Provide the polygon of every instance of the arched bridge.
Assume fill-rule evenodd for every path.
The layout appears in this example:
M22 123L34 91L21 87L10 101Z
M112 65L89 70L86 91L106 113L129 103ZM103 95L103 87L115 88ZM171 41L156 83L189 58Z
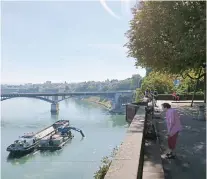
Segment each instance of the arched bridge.
M46 97L36 96L32 97L28 96L23 96L19 95L21 96L17 96L5 97L1 97L1 101L8 100L9 99L22 97L31 98L39 99L50 103L57 103L68 98L69 97L65 97L61 99L54 100Z
M73 96L103 96L109 98L113 98L115 103L115 107L119 107L120 106L120 97L123 97L124 95L128 96L132 96L133 95L133 91L129 90L130 91L125 91L107 92L78 92L60 93L19 93L1 94L1 101L7 100L9 99L21 97L34 98L38 99L51 103L51 112L52 112L56 113L59 109L59 102ZM61 100L60 98L61 96ZM118 103L119 105L117 105Z

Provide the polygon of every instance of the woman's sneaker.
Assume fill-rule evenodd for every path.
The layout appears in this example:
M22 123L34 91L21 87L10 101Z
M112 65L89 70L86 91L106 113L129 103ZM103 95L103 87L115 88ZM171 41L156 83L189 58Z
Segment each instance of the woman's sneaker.
M170 152L166 154L166 158L169 159L175 159L176 156L174 156L176 155L171 152Z

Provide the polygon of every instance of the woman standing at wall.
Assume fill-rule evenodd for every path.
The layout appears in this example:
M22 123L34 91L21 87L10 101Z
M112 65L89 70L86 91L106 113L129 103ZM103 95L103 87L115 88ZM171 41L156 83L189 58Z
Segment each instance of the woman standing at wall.
M172 109L170 104L166 103L162 104L163 107L166 112L166 119L168 135L168 146L170 151L166 154L166 157L170 159L176 158L175 157L175 151L177 139L178 135L182 128L179 115L178 114L176 110L177 109Z

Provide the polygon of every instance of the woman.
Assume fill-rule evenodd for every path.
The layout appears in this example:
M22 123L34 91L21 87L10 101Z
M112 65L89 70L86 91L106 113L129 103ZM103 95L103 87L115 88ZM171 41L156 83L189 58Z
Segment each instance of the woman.
M171 159L175 158L175 153L176 143L178 135L181 130L182 126L181 125L180 118L176 110L171 108L171 105L167 103L163 103L165 104L162 104L164 109L166 112L167 132L168 130L168 146L170 151L166 155L167 158Z
M176 101L176 92L174 91L172 95L174 101L175 99Z

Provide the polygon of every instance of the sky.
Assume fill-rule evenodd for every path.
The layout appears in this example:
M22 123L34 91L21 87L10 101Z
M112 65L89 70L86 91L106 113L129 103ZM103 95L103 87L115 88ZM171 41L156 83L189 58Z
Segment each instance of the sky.
M37 1L6 2L2 2L1 6L1 35L1 83L5 84L34 83L42 83L46 81L61 82L103 81L107 79L116 79L121 80L130 77L135 74L145 75L145 69L137 68L134 66L135 60L131 58L127 58L127 49L123 46L127 41L124 34L129 28L129 21L132 17L130 9L135 3L131 1L127 3L127 0L107 1L102 0L98 1L64 1L60 2L46 1L41 2Z

